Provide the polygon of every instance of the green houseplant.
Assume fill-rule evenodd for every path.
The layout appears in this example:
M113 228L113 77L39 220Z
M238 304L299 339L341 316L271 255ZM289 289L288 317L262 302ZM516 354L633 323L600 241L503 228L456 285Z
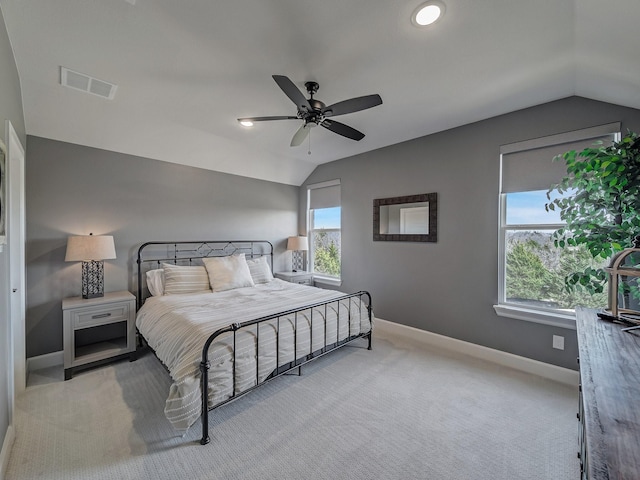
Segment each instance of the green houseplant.
M597 144L580 152L572 150L555 157L554 161L566 162L567 176L547 192L548 203L544 206L548 210L557 210L567 227L555 231L553 235L554 245L562 249L569 248L585 247L593 258L603 263L614 254L630 246L635 236L640 234L640 139L638 134L629 132L619 141L607 146ZM602 268L587 267L571 273L565 277L565 286L568 292L583 289L592 294L603 292L608 277ZM640 298L640 291L636 285L625 285L635 298ZM561 196L551 199L553 191Z

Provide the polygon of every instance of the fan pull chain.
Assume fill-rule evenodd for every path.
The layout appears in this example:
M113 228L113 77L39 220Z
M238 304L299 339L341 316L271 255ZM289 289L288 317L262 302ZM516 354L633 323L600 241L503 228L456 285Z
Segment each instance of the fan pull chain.
M312 132L311 128L308 135L308 155L311 155L311 130Z

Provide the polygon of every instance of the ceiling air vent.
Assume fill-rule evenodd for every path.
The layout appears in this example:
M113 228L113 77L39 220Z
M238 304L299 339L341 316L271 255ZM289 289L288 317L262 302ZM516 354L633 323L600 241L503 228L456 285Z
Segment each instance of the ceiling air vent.
M64 86L102 97L108 99L113 99L116 93L117 85L101 80L95 78L88 75L70 70L64 67L61 67L61 84Z

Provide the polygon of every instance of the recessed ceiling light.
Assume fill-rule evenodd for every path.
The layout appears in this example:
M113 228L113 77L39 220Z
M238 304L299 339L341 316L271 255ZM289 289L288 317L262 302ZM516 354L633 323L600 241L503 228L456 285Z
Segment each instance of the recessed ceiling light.
M244 119L240 119L238 120L241 125L245 127L251 127L255 124L252 121Z
M415 26L422 27L430 25L434 23L442 17L445 11L445 7L443 3L435 0L430 0L420 5L414 12L412 16L412 22Z

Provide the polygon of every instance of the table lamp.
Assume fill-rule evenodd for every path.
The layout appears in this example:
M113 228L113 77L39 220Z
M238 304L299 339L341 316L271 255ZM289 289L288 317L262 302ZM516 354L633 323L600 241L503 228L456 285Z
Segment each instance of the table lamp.
M68 237L67 247L65 261L82 261L82 297L86 299L100 297L104 296L104 264L103 260L116 258L114 242L113 236L96 236L89 234L90 235Z
M309 250L308 242L308 238L304 236L293 236L288 238L287 249L292 251L292 270L295 272L301 270L305 271L304 260L304 256L303 252Z

